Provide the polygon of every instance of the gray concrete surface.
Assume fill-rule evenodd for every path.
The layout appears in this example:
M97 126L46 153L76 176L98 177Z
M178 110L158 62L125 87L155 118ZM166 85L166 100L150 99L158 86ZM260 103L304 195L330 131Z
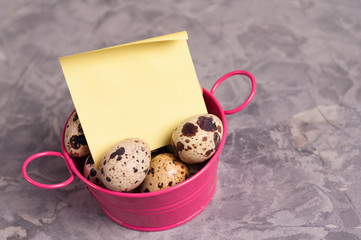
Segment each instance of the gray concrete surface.
M361 55L361 1L270 0L266 1L235 0L189 1L44 1L40 0L26 1L0 1L0 239L256 239L265 240L361 239ZM189 45L200 84L209 90L219 77L232 70L241 69L251 72L257 80L258 90L252 103L240 113L227 116L229 130L226 144L220 158L217 190L210 204L201 214L191 221L174 229L153 233L133 231L117 225L105 215L78 178L70 186L56 190L44 190L31 185L21 176L21 167L25 159L35 153L48 150L61 151L61 132L67 118L74 107L58 59L59 57L185 30L189 34ZM217 90L216 96L225 110L240 105L249 91L250 85L247 79L232 77ZM60 158L35 161L29 167L29 171L37 180L55 183L67 178L67 170Z

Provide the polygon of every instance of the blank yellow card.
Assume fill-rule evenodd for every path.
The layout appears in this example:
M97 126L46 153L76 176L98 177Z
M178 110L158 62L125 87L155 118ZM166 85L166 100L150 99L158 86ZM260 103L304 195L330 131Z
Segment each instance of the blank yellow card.
M196 114L207 113L206 108L187 43L188 37L186 31L167 35L126 44L60 58L62 68L75 107L78 113L90 150L97 166L106 151L113 145L123 139L133 137L141 138L148 142L152 150L169 144L172 132L182 120Z

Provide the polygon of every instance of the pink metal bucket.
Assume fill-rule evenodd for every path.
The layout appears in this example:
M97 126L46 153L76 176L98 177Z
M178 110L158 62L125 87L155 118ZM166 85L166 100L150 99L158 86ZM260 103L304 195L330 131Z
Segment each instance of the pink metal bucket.
M199 214L208 204L211 200L215 192L217 179L216 173L220 154L226 141L227 129L226 114L233 114L241 110L248 105L254 96L256 89L256 82L254 78L250 73L240 70L231 72L223 76L215 83L210 92L203 88L203 96L209 113L217 115L223 123L224 128L223 137L217 150L213 156L203 168L194 175L185 181L170 188L155 192L141 193L130 193L116 192L105 189L93 184L89 181L81 174L83 166L77 166L76 162L68 155L65 149L64 141L62 141L62 149L63 153L55 152L43 152L35 154L26 159L22 167L22 172L25 179L30 183L37 187L49 189L61 188L69 184L74 180L75 176L79 177L86 185L89 191L98 202L103 210L112 220L121 225L128 228L141 231L158 231L173 228L183 224L187 222ZM45 156L56 156L64 159L70 173L70 178L62 183L54 184L45 184L39 183L30 178L26 171L27 166L32 160ZM244 103L234 109L228 111L224 111L214 96L216 90L220 83L234 75L245 75L251 80L252 84L251 93ZM62 138L64 138L66 123L63 131Z

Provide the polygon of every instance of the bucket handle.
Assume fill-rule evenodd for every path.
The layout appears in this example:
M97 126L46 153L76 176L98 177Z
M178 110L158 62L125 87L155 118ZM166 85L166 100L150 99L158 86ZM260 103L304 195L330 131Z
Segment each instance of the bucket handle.
M51 189L55 189L67 186L68 185L74 180L75 176L75 175L71 170L65 158L62 154L58 152L47 151L45 152L41 152L33 155L26 159L22 167L22 173L25 179L30 183L35 186L40 188ZM63 158L68 168L70 173L70 177L66 180L63 182L55 184L46 184L40 183L30 178L27 173L26 170L28 164L35 159L45 156L54 156Z
M232 76L237 75L244 75L248 77L251 81L252 85L252 88L250 94L246 100L239 106L231 110L225 110L224 112L226 115L231 114L237 113L238 112L245 108L250 102L253 98L255 94L256 90L256 81L254 77L249 73L245 71L241 70L235 70L237 71L233 71L226 74L217 80L217 81L213 86L210 92L213 96L217 88L223 81Z

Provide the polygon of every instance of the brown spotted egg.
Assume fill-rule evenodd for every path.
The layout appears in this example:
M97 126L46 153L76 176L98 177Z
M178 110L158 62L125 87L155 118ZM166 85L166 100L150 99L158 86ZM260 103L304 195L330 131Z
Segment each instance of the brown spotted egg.
M91 182L99 186L104 186L100 177L100 171L97 170L94 164L94 159L93 161L92 155L89 155L86 160L84 166L84 177Z
M161 153L152 159L150 165L150 169L146 177L140 187L140 192L151 192L160 190L168 188L180 183L187 179L189 175L187 167L184 163L178 160L174 154L170 153Z
M173 132L171 141L174 153L178 156L180 160L190 164L200 163L205 161L211 157L214 154L218 147L222 138L223 130L223 125L220 119L216 116L212 114L203 114L191 117L180 124Z
M149 145L141 139L137 138L129 138L121 141L108 150L99 164L100 176L103 183L108 189L115 191L129 192L135 189L142 183L148 172L150 164L151 156Z
M76 158L84 157L90 154L90 151L80 122L76 111L75 110L69 119L69 120L66 127L64 135L64 142L65 148L68 154L72 157L78 157Z

